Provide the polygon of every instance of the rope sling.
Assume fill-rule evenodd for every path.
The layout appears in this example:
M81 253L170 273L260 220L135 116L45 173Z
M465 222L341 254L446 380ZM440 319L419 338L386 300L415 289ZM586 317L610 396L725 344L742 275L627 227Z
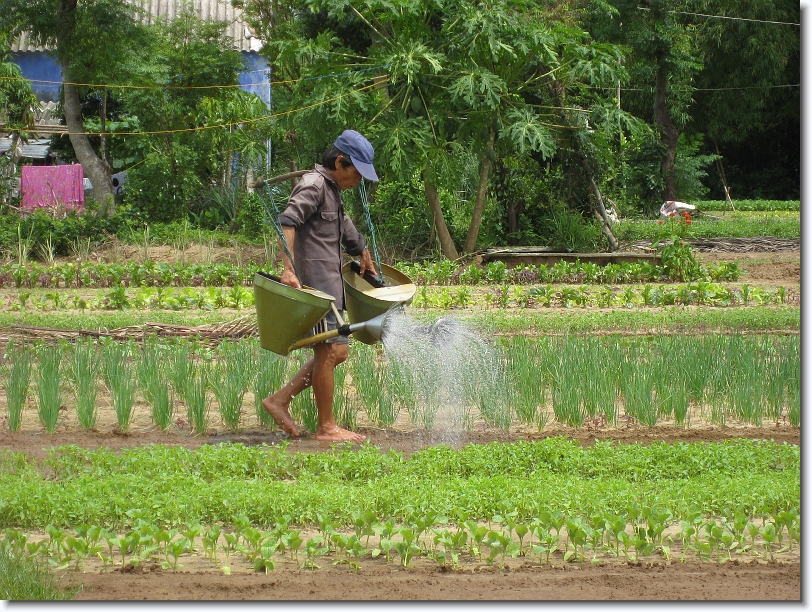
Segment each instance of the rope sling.
M263 182L267 198L260 197L268 222L273 228L283 248L286 255L292 264L297 278L300 278L290 249L279 221L280 207L277 203L277 199L286 204L288 199L284 194L282 187L277 184L272 184L269 179ZM371 217L367 193L363 178L358 186L359 194L365 218L370 234L374 260L378 272L382 271L379 251L377 245L374 226ZM273 215L269 209L266 200L270 200L273 209Z
M364 212L366 221L370 234L375 262L379 274L382 274L381 262L376 239L374 226L371 217L365 185L365 181L362 179L358 186L360 198Z

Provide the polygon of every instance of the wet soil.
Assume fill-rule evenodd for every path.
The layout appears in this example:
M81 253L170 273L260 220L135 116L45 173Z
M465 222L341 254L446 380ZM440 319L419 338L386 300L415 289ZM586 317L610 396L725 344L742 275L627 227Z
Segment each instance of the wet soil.
M584 427L579 429L560 426L549 426L540 431L524 431L515 427L510 431L489 428L481 431L419 430L405 431L375 429L370 427L359 427L358 431L368 437L369 444L378 447L384 453L394 449L406 456L425 448L442 444L456 449L471 444L486 444L492 442L512 442L520 440L538 440L562 435L586 446L594 445L595 441L616 440L625 444L661 442L720 442L724 440L738 438L773 440L779 443L800 444L801 434L800 429L781 422L763 427L735 426L692 426L684 428L667 425L648 427L635 426L615 428L603 427ZM37 461L44 459L51 448L66 445L75 445L85 448L106 448L113 451L156 444L194 449L206 444L239 443L247 446L287 444L288 452L325 452L332 448L333 443L318 441L309 433L294 439L281 432L252 427L236 432L211 430L207 436L196 436L177 430L164 432L153 428L132 428L125 434L118 432L113 426L89 431L61 428L54 434L48 434L40 429L9 432L6 425L0 432L0 448L27 454Z

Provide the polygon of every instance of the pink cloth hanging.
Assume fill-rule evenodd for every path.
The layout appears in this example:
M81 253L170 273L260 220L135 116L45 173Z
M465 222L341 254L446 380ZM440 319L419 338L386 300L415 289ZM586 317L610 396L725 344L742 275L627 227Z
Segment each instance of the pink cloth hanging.
M21 171L21 211L28 213L40 208L56 211L62 209L66 212L74 210L80 212L84 210L84 201L83 168L79 163L69 165L45 166L22 166Z

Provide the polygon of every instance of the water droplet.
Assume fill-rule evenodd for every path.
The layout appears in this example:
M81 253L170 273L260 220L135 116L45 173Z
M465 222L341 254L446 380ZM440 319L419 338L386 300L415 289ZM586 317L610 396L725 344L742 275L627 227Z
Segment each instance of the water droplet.
M406 406L414 406L409 410L413 423L435 433L438 442L452 444L459 441L461 431L472 429L476 419L483 417L488 424L510 425L510 409L505 397L504 360L499 350L480 336L475 330L448 316L444 316L430 325L421 324L402 309L394 309L384 319L382 340L393 387L393 395L403 398Z

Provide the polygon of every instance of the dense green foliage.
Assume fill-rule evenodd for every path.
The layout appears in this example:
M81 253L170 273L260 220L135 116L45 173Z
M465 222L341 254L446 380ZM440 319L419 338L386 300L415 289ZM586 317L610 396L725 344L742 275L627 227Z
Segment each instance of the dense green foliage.
M2 452L0 524L25 528L93 523L121 527L132 524L134 516L170 526L190 521L231 523L243 513L253 524L268 526L287 514L298 524L315 524L319 514L337 524L351 525L353 513L364 509L386 517L402 517L413 509L460 517L486 520L508 508L524 520L545 510L583 517L599 512L623 513L630 504L668 508L675 517L685 517L696 506L709 515L759 514L799 507L799 447L745 440L715 444L653 443L647 446L600 443L585 449L566 439L555 438L542 441L472 445L458 451L441 446L420 451L408 458L396 452L384 454L370 445L355 451L337 449L331 453L290 453L286 449L223 444L193 450L155 446L124 450L117 454L105 449L90 450L67 446L53 451L40 467L20 453ZM47 478L41 470L54 471Z
M262 101L237 87L242 61L223 34L224 24L199 21L189 9L155 25L139 25L128 4L113 0L61 4L48 0L12 0L0 20L3 35L30 29L35 41L49 43L73 81L92 84L80 87L84 128L89 132L96 161L109 170L128 170L128 180L115 221L62 228L38 219L32 240L41 245L50 233L60 254L75 240L123 232L157 221L187 220L196 228L221 228L257 239L263 232L259 199L245 190L246 178L269 164L271 174L287 172L291 161L310 168L341 129L354 126L372 138L382 182L372 197L372 212L386 249L398 259L442 253L448 258L491 244L542 244L577 252L614 248L612 234L596 220L605 204L623 216L654 216L664 197L696 202L709 192L718 199L725 166L733 197L799 197L799 8L788 0L758 0L745 5L725 0L635 3L622 0L571 3L554 7L545 2L418 1L399 7L373 0L350 6L339 0L299 1L284 7L268 0L237 1L262 39L275 76L273 119ZM12 246L16 214L6 208L0 228L0 245ZM24 115L21 94L4 86L12 116ZM74 157L64 136L53 144L68 160ZM273 139L273 159L265 160L267 138ZM724 228L738 237L757 230ZM357 198L347 193L349 203L358 213Z

